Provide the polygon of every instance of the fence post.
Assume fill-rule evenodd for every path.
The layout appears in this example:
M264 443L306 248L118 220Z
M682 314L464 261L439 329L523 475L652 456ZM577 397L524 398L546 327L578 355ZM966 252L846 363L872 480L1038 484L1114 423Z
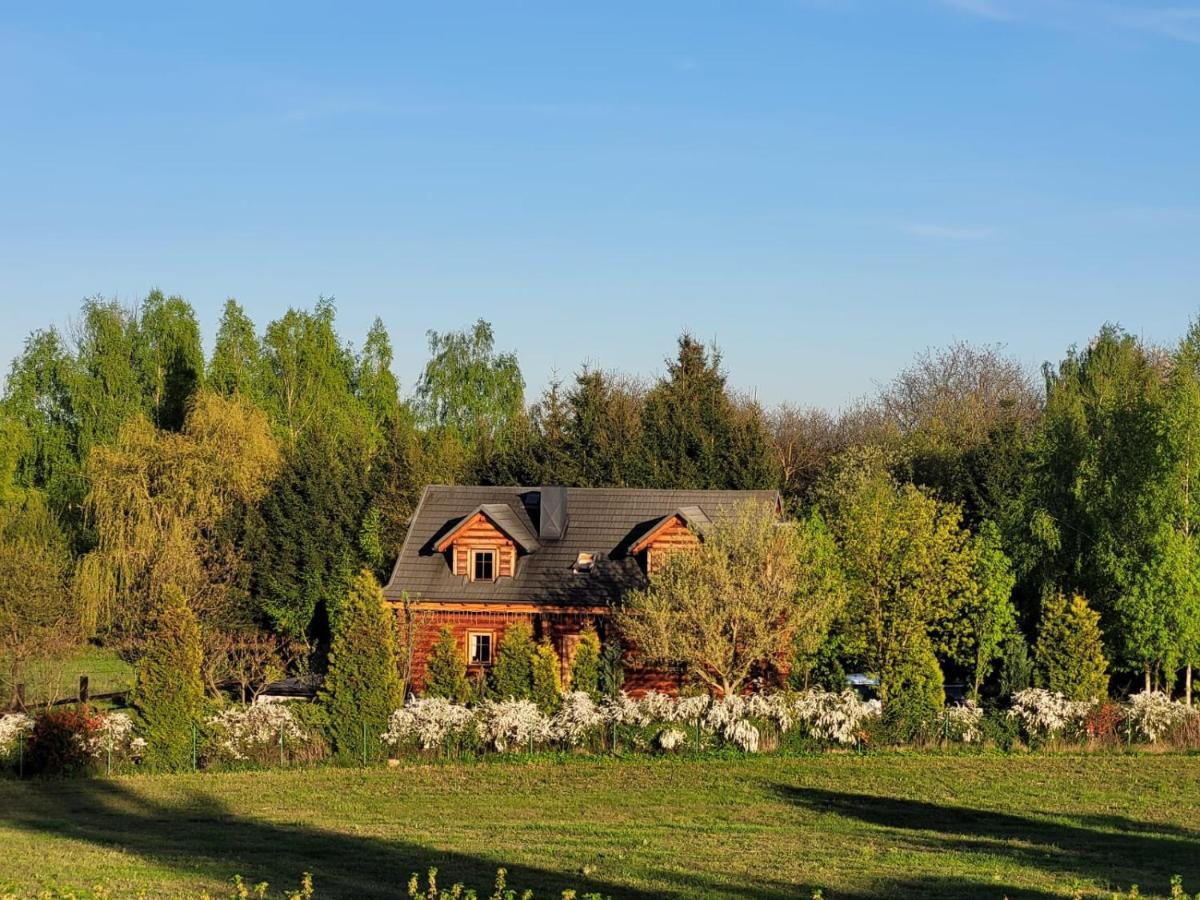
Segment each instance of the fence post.
M281 767L285 766L284 735L282 726L279 730L279 758Z
M699 754L701 747L700 720L698 717L695 721L694 731L695 735L695 751Z
M87 704L89 699L89 677L85 674L79 676L78 696L78 700L81 705Z
M18 732L19 761L18 768L18 774L19 778L23 778L23 766L24 744L24 739L25 729L22 727Z
M197 731L196 724L193 720L191 724L192 738L192 763L193 773L197 772Z

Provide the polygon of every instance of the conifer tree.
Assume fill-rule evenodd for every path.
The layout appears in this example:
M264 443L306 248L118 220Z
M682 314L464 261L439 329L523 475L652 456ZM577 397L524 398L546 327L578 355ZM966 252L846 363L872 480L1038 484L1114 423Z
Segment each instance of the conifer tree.
M521 621L509 625L500 642L491 675L491 693L501 700L530 699L533 685L532 659L535 648L531 624Z
M1069 599L1058 593L1045 602L1035 652L1038 674L1047 688L1074 700L1104 699L1107 695L1108 677L1108 662L1104 653L1098 613L1092 610L1083 596L1076 594Z
M181 591L171 584L163 592L163 605L157 615L147 640L145 653L138 664L132 702L143 722L143 735L147 742L144 763L152 768L168 771L181 771L191 764L193 741L193 726L202 715L204 698L201 670L202 657L199 626Z
M426 667L424 696L429 697L439 697L462 703L468 699L471 689L467 676L465 662L451 630L444 626L439 630L438 639L433 645Z
M581 691L596 695L599 689L601 643L595 628L589 625L580 633L580 638L570 670L570 690Z
M327 709L334 748L339 755L355 759L375 757L380 746L379 737L390 714L402 704L401 685L397 663L393 615L384 602L382 591L370 571L363 570L352 582L335 627L329 657L329 666L320 698Z
M542 711L549 714L556 711L561 702L562 692L560 658L548 640L542 640L534 649L531 660L532 699Z

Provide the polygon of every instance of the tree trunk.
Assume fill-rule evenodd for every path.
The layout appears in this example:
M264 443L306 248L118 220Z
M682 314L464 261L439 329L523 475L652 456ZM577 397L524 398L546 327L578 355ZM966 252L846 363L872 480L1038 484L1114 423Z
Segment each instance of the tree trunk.
M1152 689L1151 676L1151 666L1147 663L1144 668L1145 690L1146 693L1150 693Z
M1186 665L1185 676L1185 695L1186 705L1190 708L1192 705L1192 666L1190 662Z

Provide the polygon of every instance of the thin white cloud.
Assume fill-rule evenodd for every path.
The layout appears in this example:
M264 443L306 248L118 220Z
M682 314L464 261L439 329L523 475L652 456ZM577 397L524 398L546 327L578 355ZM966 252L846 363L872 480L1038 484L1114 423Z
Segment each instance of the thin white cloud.
M1114 24L1171 39L1200 45L1200 7L1190 7L1167 7L1152 9L1119 8L1112 11L1110 17Z
M936 0L943 6L969 16L996 21L1009 21L1012 17L1011 13L991 0Z
M903 233L915 237L954 240L982 240L993 237L998 233L996 228L989 226L963 226L939 224L923 222L908 222L899 224L899 230Z

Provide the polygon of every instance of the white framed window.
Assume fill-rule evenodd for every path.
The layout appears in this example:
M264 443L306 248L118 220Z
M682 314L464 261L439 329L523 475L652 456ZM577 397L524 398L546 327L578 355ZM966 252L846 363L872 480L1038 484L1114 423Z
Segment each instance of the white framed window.
M468 655L468 663L472 665L490 665L493 660L493 651L494 637L491 632L469 632L467 641Z
M471 550L469 564L469 575L471 581L495 581L497 569L496 550Z

